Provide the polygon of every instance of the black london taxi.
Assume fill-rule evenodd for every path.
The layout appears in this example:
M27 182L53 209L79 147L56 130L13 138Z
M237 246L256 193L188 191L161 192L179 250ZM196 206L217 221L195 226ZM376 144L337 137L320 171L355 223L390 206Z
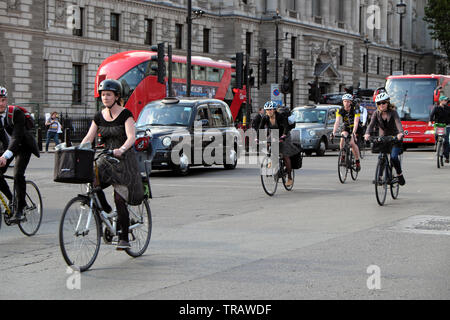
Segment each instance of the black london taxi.
M216 99L194 98L166 98L161 100L154 101L146 105L140 113L136 123L136 137L135 148L137 152L137 157L141 173L145 173L145 161L151 161L151 169L171 169L181 175L186 175L193 166L223 165L225 169L233 169L237 166L239 148L241 144L241 135L234 125L230 109L226 103Z

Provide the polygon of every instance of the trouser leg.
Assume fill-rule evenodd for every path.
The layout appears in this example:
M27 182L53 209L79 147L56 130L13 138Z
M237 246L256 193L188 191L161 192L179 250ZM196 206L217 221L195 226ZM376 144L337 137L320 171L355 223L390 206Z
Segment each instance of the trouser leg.
M25 201L26 191L26 187L25 172L30 160L31 156L31 152L21 152L15 157L16 159L14 169L14 182L16 193L18 206L16 210L20 211L23 209L26 203Z
M123 240L128 241L129 223L129 214L126 201L115 191L114 192L114 199L118 215L118 225L119 223L121 229L121 233L119 237L119 240Z

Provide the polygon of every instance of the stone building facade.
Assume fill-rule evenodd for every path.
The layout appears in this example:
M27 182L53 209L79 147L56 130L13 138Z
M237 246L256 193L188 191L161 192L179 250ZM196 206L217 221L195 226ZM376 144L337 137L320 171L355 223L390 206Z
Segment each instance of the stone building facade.
M192 54L227 60L237 52L248 52L252 63L257 65L261 47L269 51L270 71L268 84L252 89L253 109L270 98L270 83L275 83L275 69L276 27L279 33L279 81L282 76L284 59L291 59L293 63L294 84L293 105L308 103L308 83L317 77L323 92L340 92L344 86L366 86L365 53L369 53L367 88L373 88L383 85L386 76L399 69L399 16L396 12L396 0L192 0L192 7L206 12L192 21ZM39 102L40 111L62 110L74 114L92 114L96 109L94 98L94 80L97 69L105 58L117 52L138 49L149 49L149 45L165 41L174 44L174 54L186 55L186 14L187 0L156 1L133 0L0 0L0 83L9 89L11 103L33 106ZM423 19L426 0L407 0L407 11L403 19L403 73L448 73L447 58L436 49L436 42L430 39Z

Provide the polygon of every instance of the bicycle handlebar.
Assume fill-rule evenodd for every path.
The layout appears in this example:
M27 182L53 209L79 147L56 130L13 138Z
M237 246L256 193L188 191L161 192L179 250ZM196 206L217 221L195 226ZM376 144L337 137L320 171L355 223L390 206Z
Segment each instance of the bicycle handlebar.
M398 136L372 136L368 138L370 141L387 142L397 142L401 141L396 137Z

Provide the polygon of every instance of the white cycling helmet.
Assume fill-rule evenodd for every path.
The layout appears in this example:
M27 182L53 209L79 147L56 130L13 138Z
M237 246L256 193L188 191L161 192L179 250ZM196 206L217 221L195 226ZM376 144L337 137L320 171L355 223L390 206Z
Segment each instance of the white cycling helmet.
M8 96L7 89L1 86L0 87L0 97L6 97Z
M344 94L342 97L342 101L347 100L353 101L353 96L350 94Z
M264 106L264 110L272 110L277 108L277 106L276 102L272 101L267 101Z
M390 97L386 92L382 92L377 95L375 99L375 103L377 103L383 101L390 100Z

